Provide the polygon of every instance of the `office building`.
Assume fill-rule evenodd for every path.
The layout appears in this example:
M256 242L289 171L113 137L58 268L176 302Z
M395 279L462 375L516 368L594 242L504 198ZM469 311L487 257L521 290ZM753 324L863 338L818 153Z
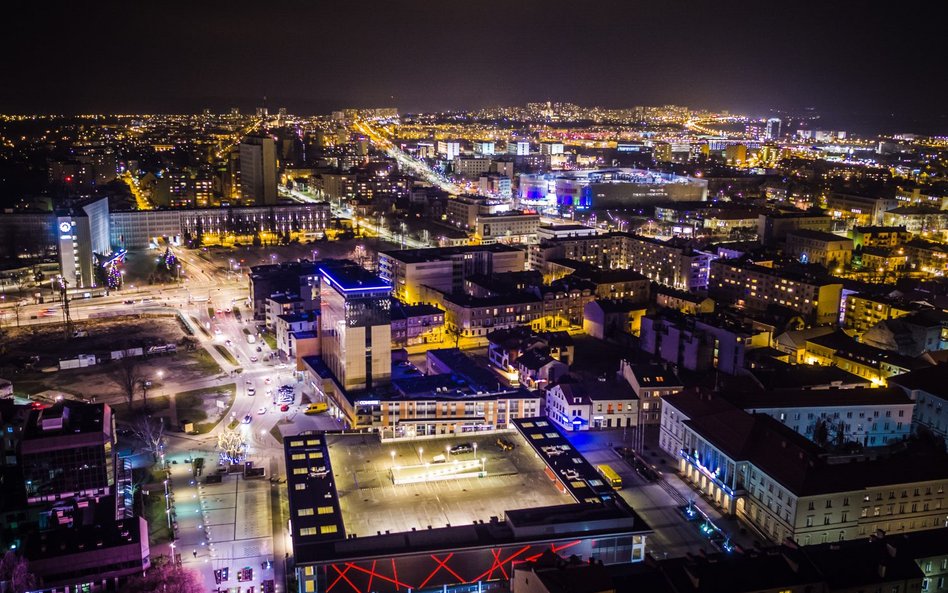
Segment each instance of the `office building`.
M321 353L323 360L343 392L371 389L388 383L391 376L391 285L354 263L324 264L319 265L321 318Z
M245 204L256 205L273 205L277 203L277 171L275 143L271 137L261 137L251 136L244 139L239 145L240 175L240 183L241 199Z
M100 198L56 215L56 228L58 232L58 247L60 268L63 279L68 283L68 288L88 288L98 285L97 269L112 252L110 241L110 221L108 205L108 198Z
M475 274L491 275L524 270L526 255L523 250L501 244L421 249L379 251L379 274L384 281L391 283L393 296L406 303L426 302L424 294L429 289L445 293L459 293L463 291L465 279Z

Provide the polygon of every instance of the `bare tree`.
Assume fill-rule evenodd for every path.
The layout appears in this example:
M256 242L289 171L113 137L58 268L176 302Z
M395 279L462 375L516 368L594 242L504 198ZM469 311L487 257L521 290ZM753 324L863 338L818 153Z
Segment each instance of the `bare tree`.
M157 419L143 415L134 422L129 427L135 437L143 443L145 450L151 453L156 462L163 449L163 443L164 422L162 418Z
M36 583L35 576L29 572L28 563L26 559L12 551L7 551L0 562L0 590L11 593L25 593L34 587Z
M458 326L452 324L447 327L445 333L449 338L453 338L455 343L455 348L458 348L460 338L463 336L463 330Z
M230 429L226 429L218 435L218 447L225 455L229 460L238 460L242 458L245 446L243 437L239 431Z
M20 314L22 307L28 303L24 300L18 299L14 304L13 308L15 316L16 322L16 327L20 328Z
M119 360L118 364L110 375L110 377L120 388L130 407L133 402L136 388L141 382L137 360L127 356Z
M158 591L173 591L177 593L199 593L204 591L204 587L197 573L178 564L173 563L154 564L145 575L130 579L122 590L126 593L152 593Z

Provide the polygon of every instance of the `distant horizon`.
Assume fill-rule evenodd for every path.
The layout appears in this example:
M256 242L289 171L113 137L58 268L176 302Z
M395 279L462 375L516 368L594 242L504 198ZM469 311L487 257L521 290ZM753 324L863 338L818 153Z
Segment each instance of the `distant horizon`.
M406 109L396 104L365 104L356 106L339 102L316 109L297 110L289 107L293 102L288 101L286 105L268 99L267 105L270 115L275 115L279 108L286 107L289 114L302 117L328 116L334 111L353 109L397 108L400 115L425 115L458 112L462 113L502 107L524 107L529 103L570 103L584 108L631 109L635 107L660 107L666 105L674 105L715 113L726 112L754 119L777 117L785 121L803 119L807 110L825 125L810 125L809 129L839 130L866 136L907 133L937 137L948 136L948 113L928 116L880 111L866 112L832 113L813 108L774 108L763 114L735 108L710 108L672 101L661 103L634 103L627 105L587 104L565 99L544 99L519 103L491 103L484 106L466 108L461 106L431 110ZM205 109L210 109L214 115L226 115L231 108L237 107L242 115L252 114L257 107L263 106L261 101L255 105L249 101L245 100L231 104L220 102L215 104L172 110L136 110L126 109L95 112L86 110L70 112L62 111L29 112L0 110L0 116L13 117L28 117L153 116L201 115Z

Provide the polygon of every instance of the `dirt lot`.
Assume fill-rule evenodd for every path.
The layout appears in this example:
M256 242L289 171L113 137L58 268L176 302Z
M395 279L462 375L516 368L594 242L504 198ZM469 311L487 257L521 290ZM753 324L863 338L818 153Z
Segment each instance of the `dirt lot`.
M33 394L45 390L56 390L89 398L95 396L98 401L108 401L121 396L122 391L115 377L119 366L118 362L107 362L84 368L65 370L58 370L59 359L72 358L80 354L92 354L108 359L111 351L121 349L172 343L180 344L186 334L175 317L126 317L76 322L75 329L79 332L86 332L87 336L64 339L61 326L53 324L32 326L10 331L4 352L0 357L0 375L13 381L17 393ZM164 381L187 382L220 373L220 368L201 348L189 353L183 345L173 354L138 357L136 374L153 382L150 392L156 395L161 391L160 370Z

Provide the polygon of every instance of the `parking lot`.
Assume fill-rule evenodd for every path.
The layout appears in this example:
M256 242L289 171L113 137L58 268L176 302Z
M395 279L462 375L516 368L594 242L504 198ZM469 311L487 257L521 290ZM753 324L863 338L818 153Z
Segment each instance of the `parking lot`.
M336 435L329 437L330 456L346 532L361 535L404 531L473 523L480 520L488 522L492 516L502 519L506 510L567 504L575 502L570 496L559 492L544 472L545 465L517 433L508 432L501 435L516 445L512 451L502 451L496 443L499 433L387 443L383 443L374 435ZM391 470L395 466L429 466L433 472L455 461L483 460L486 477L453 478L410 484L393 484ZM452 456L447 449L463 443L477 444L476 451ZM445 456L444 464L431 462L438 455Z

